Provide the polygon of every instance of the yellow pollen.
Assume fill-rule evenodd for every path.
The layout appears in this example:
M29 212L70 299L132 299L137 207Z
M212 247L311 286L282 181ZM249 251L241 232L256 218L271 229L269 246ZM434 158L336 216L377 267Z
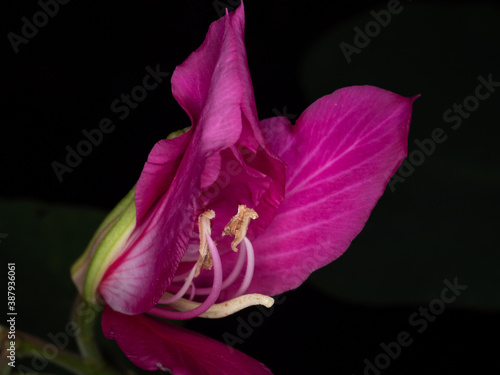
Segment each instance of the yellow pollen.
M228 224L225 227L222 235L230 235L235 237L231 244L232 249L236 252L238 251L237 246L243 239L246 235L250 221L250 219L257 219L258 215L255 210L246 207L246 205L238 205L238 211L236 215L232 217Z

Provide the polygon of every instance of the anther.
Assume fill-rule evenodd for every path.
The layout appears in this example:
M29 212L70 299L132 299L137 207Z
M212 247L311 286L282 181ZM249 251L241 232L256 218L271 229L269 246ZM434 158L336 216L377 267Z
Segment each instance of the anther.
M198 260L196 264L196 269L194 277L198 276L202 267L209 270L212 268L213 264L212 258L207 241L207 236L211 237L211 224L210 220L215 217L215 212L212 210L207 210L201 214L198 218L200 245L199 251L200 253Z
M222 235L230 235L235 237L231 244L232 249L236 252L238 251L237 246L243 239L246 235L250 221L250 219L255 219L259 217L255 210L246 207L246 205L238 205L238 211L236 215L232 217L229 223L225 227Z

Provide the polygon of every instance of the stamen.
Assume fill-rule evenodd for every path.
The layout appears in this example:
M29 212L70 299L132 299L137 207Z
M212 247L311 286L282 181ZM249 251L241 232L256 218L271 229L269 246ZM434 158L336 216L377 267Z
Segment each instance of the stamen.
M200 304L195 308L189 311L174 311L168 310L163 307L156 306L151 309L149 313L166 319L183 320L194 318L207 311L215 302L219 296L221 290L222 280L222 266L220 256L215 244L210 236L206 235L206 239L212 255L214 276L212 290L204 302ZM174 303L178 302L184 299L180 299Z
M200 241L199 258L189 272L174 276L175 282L181 281L184 276L184 282L182 286L172 285L167 289L170 291L176 291L175 295L166 291L156 306L151 309L149 313L163 318L181 320L190 319L198 316L208 318L218 318L227 316L249 306L256 305L272 306L274 301L271 297L258 294L252 294L244 295L251 283L253 277L255 265L255 258L254 249L246 234L250 220L259 217L253 209L249 209L244 205L238 205L238 212L225 227L223 235L231 235L235 237L231 244L233 250L238 251L236 246L243 242L233 269L226 279L222 280L223 275L222 264L219 252L211 236L210 220L215 217L214 211L209 210L200 215L198 220ZM232 285L239 275L245 262L246 257L246 271L240 286L235 294L235 298L225 302L215 304L222 290ZM198 276L202 267L206 269L213 269L214 274L212 288L196 288L193 279ZM192 300L198 295L207 295L205 301L201 303ZM189 289L189 299L184 298Z
M259 217L255 210L246 207L246 205L239 205L237 214L231 218L230 222L225 226L224 230L222 235L231 235L235 237L231 244L233 251L238 251L236 246L241 242L246 235L250 221L250 219L255 219Z
M238 258L234 267L232 271L228 277L222 282L221 290L225 289L229 286L236 280L240 273L243 267L245 260L247 251L245 247L240 247L238 254ZM211 291L212 288L197 288L196 293L198 295L208 295Z
M246 294L248 295L243 295L224 302L212 305L207 311L199 315L198 317L213 319L225 317L230 315L250 306L261 305L270 308L274 303L274 299L268 296L259 294ZM200 305L200 303L190 301L182 298L170 305L180 311L190 311Z
M177 282L181 281L186 280L186 278L190 276L191 271L189 271L182 274L174 276L174 279L173 277L172 282Z
M196 266L194 266L186 279L184 284L177 293L173 296L167 293L169 296L165 297L165 293L163 297L157 302L160 304L170 304L181 298L186 293L189 288L191 284L196 270Z
M247 256L247 265L245 275L243 281L235 295L237 297L245 293L249 286L252 280L254 271L255 263L255 256L253 246L246 236L243 239L243 243L246 250Z

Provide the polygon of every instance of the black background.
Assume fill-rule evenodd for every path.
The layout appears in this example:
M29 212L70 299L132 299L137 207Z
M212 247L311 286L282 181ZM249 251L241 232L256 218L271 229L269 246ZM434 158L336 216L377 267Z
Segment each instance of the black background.
M34 199L56 204L71 204L111 209L138 179L152 145L172 131L189 125L188 118L172 97L168 78L122 121L110 109L110 103L142 82L146 67L160 65L162 71L170 72L202 43L209 24L220 16L212 1L84 2L74 0L60 7L58 14L16 53L6 37L10 31L20 35L23 15L30 19L40 6L29 0L2 4L2 98L1 169L1 197L9 199ZM500 81L498 40L500 8L484 3L400 2L405 9L348 64L339 47L340 40L353 45L354 26L363 27L370 18L370 11L384 9L388 2L330 1L247 1L246 6L246 44L259 115L263 119L281 113L299 114L316 99L339 88L355 84L373 84L406 96L423 95L416 103L409 140L428 137L433 128L443 123L442 112L474 92L479 74ZM388 190L356 243L369 244L381 237L390 240L394 229L383 225L390 218L406 225L407 242L424 236L431 244L466 243L475 267L481 267L481 262L474 263L474 246L489 246L491 251L499 250L491 231L498 227L498 113L500 94L494 93L464 123L447 141L392 194ZM372 361L381 352L380 343L394 341L399 332L412 329L408 322L409 315L431 302L407 287L404 298L380 304L340 295L334 298L308 282L299 289L286 294L286 300L237 348L265 363L275 374L362 374L366 358ZM477 372L498 369L498 304L483 305L480 298L477 303L450 306L423 334L413 334L415 340L382 374L437 374ZM59 183L51 165L55 160L64 163L67 145L74 147L83 139L82 130L96 128L103 117L113 118L116 128ZM189 326L222 341L222 332L235 333L239 323L237 316L219 321L194 321ZM466 280L470 293L489 294L494 303L500 294L493 281L497 265L489 264L474 292L474 279ZM414 280L416 292L434 259L417 262L422 280ZM326 49L324 36L333 33L339 37ZM458 276L444 272L435 277L441 280ZM478 223L478 230L467 231L470 222ZM399 281L393 278L387 282L397 290ZM439 295L443 284L434 284L435 295ZM252 309L237 315L246 320ZM441 235L443 223L448 229L446 238ZM75 259L82 249L74 249ZM341 260L357 249L350 249Z

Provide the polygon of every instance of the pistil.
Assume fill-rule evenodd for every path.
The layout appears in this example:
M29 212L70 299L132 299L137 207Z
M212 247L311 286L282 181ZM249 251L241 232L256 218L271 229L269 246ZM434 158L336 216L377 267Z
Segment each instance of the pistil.
M260 294L246 294L221 303L214 304L205 312L199 315L199 317L214 319L225 317L235 313L243 309L251 306L260 305L270 308L274 303L274 298ZM180 311L189 311L199 306L199 303L182 298L170 305L172 307Z

